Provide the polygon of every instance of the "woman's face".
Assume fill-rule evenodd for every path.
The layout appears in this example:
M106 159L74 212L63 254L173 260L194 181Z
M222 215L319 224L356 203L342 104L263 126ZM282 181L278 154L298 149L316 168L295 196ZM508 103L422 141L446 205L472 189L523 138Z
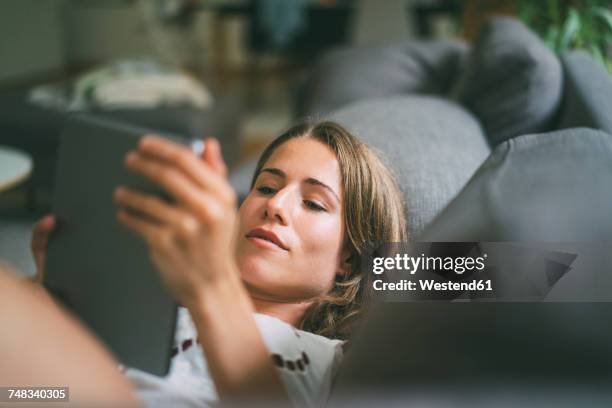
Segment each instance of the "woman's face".
M341 261L344 257L342 249L344 232L341 178L339 165L334 153L329 147L313 138L300 137L289 140L278 147L263 166L252 189L240 209L240 223L237 247L238 264L242 277L252 294L257 297L282 301L304 301L328 292L333 285L335 275L340 272Z

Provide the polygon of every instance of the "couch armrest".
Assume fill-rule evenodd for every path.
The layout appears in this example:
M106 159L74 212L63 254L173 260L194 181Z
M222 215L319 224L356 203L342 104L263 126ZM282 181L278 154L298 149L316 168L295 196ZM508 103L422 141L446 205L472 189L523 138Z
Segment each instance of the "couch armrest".
M561 113L559 120L559 128L586 127L601 129L612 135L612 78L600 64L596 63L585 51L576 51L565 54L561 57L565 78L563 99Z

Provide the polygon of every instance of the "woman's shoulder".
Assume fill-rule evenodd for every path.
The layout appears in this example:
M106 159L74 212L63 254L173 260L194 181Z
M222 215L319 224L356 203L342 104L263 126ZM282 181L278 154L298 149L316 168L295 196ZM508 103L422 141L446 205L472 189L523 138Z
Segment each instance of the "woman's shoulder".
M260 330L264 337L273 337L281 339L282 343L290 342L294 340L296 344L310 345L316 347L326 348L335 350L343 345L344 341L337 339L331 339L324 336L298 329L279 319L265 314L256 313L254 316Z
M255 318L263 338L276 366L283 371L298 373L313 373L317 376L326 376L334 372L342 358L342 348L344 341L326 337L298 329L279 319L271 316L260 314L255 314Z
M333 378L342 359L342 349L343 341L334 339L297 329L277 318L261 314L255 314L255 319L274 363L291 398L296 406L322 406L327 399Z

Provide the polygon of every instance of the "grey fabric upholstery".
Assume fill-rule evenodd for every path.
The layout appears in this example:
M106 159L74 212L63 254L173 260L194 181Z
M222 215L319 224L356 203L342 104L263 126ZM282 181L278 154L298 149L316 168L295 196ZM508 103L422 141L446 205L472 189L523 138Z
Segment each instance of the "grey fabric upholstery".
M419 233L426 224L446 206L465 184L473 173L489 154L490 150L477 120L468 112L457 104L441 98L426 96L399 96L358 102L338 111L329 117L345 126L369 145L382 153L383 158L394 173L406 199L409 233L414 235Z
M509 18L497 18L491 20L480 34L470 53L466 68L455 90L457 99L477 116L483 125L491 145L494 146L510 138L524 134L549 131L561 100L562 86L562 71L560 63L557 58L536 35L517 20Z
M583 128L575 128L543 134L526 135L509 140L498 146L464 189L421 235L420 240L427 241L578 241L612 240L612 219L611 215L612 192L612 136L602 131Z
M259 157L254 157L245 163L241 164L238 168L230 173L229 177L229 181L232 186L235 190L237 194L240 201L244 199L249 192L251 179L255 171L257 162Z
M605 68L597 63L587 54L583 51L575 51L564 55L561 58L565 74L565 85L561 117L559 123L559 128L580 127L589 127L604 130L612 135L612 77L606 72Z
M453 82L467 52L467 46L461 42L441 41L406 42L381 46L340 49L327 55L316 64L309 79L305 83L299 100L298 117L321 116L357 100L409 93L436 94L446 93Z

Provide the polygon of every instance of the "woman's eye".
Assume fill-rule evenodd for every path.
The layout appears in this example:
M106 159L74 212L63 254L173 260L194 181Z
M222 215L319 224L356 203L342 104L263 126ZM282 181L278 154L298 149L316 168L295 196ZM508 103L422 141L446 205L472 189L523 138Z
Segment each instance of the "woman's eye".
M266 186L261 186L257 188L257 191L262 194L265 195L273 194L275 190L273 188Z
M305 200L305 205L310 209L316 211L325 211L325 208L315 202L309 200Z

